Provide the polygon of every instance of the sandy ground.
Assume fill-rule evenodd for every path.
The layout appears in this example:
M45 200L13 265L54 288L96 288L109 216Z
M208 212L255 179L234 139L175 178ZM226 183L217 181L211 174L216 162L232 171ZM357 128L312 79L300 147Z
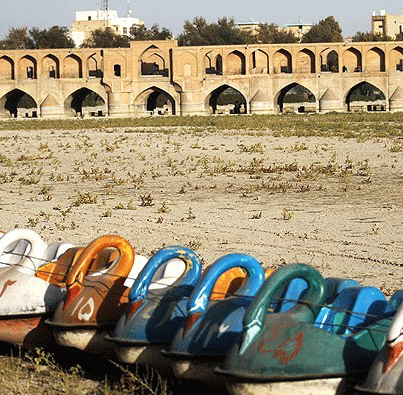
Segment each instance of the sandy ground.
M352 139L275 137L269 132L200 131L189 129L150 129L144 130L105 129L81 131L0 131L0 223L3 230L10 230L15 227L27 227L35 230L49 243L58 239L84 246L100 235L117 234L126 238L135 248L136 252L148 256L164 245L179 244L190 246L198 252L206 266L225 254L237 252L248 253L261 261L264 267L276 267L284 263L305 262L314 265L325 276L343 276L356 279L363 284L381 287L387 294L402 287L403 211L402 147L398 142L385 139L371 139L360 141Z

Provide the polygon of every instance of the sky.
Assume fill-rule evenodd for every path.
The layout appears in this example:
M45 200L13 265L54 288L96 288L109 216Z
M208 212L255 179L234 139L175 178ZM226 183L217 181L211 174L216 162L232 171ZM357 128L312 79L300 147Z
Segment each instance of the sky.
M314 23L331 15L339 22L345 37L353 35L358 31L364 32L371 30L371 17L374 10L378 15L380 9L384 9L390 14L403 14L403 2L395 0L332 0L310 0L306 1L296 0L279 1L263 0L248 1L242 0L206 0L197 2L189 0L154 0L150 1L140 0L130 0L129 6L132 12L131 16L144 20L146 27L150 28L155 23L162 27L167 27L175 36L182 32L184 22L198 16L202 16L209 22L215 22L222 17L234 18L236 22L244 21L250 17L260 22L276 23L280 26L298 21L299 17L303 22ZM36 27L43 29L56 25L70 28L76 11L96 10L101 8L101 0L0 0L0 39L4 38L11 27ZM123 17L127 16L128 0L109 0L109 10L118 10L118 16Z

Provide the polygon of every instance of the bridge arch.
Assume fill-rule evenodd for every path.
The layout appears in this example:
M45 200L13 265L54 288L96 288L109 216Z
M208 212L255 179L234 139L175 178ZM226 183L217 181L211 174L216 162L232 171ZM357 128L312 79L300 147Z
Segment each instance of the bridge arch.
M87 58L86 63L87 61L88 77L91 78L102 78L101 61L100 57L97 53L93 53Z
M246 62L245 55L241 52L237 50L233 51L227 55L226 60L226 74L229 75L242 75L246 74Z
M339 72L339 56L337 51L333 49L329 48L323 50L320 55L321 57L321 71L324 72L328 72L335 73Z
M377 47L372 47L366 54L366 60L365 71L372 72L385 72L385 54L383 50Z
M3 96L0 100L0 112L2 115L2 117L10 117L14 118L21 117L32 118L32 117L36 118L38 115L38 106L36 102L31 95L19 89L14 89Z
M345 99L346 106L348 111L354 112L373 111L386 111L387 107L386 98L384 93L378 88L372 84L364 81L353 86L347 93Z
M41 72L42 78L48 79L49 78L59 79L60 78L59 63L60 63L58 58L51 54L47 54L42 60Z
M362 71L362 56L361 52L357 49L353 47L349 47L351 48L346 49L343 54L343 71L348 72L358 72Z
M301 50L300 50L297 55L297 68L296 72L299 73L315 73L315 56L313 52L310 50L305 48Z
M72 116L102 116L107 114L107 110L105 100L96 92L90 89L83 87L71 93L66 99L64 103L65 114Z
M223 84L212 91L206 98L205 104L211 113L216 114L246 114L248 110L246 96L237 89L227 84Z
M253 74L267 74L269 71L269 59L268 54L264 51L260 49L255 49L250 56L250 61L251 69Z
M306 112L317 112L317 101L315 95L306 87L294 82L286 86L279 91L275 97L275 103L280 113L293 112L305 113Z
M222 58L221 54L220 54L215 51L209 51L203 56L204 60L205 74L211 74L222 75Z
M82 59L78 56L74 54L69 54L64 60L63 77L66 78L81 78L83 77L82 66Z
M5 55L0 57L0 80L14 80L15 78L15 68L14 61L9 57Z
M140 67L140 71L141 75L157 75L167 77L168 73L167 63L166 63L164 54L156 45L151 45L145 50L141 54L139 58Z
M21 58L20 58L19 62L18 75L20 79L37 79L37 62L35 58L29 55L26 55Z
M107 63L105 71L106 76L107 75L111 75L114 77L126 77L126 71L127 67L126 63L126 59L122 54L118 53L114 53L109 57L107 59Z
M148 88L139 94L135 99L134 104L135 112L141 115L149 114L150 115L176 115L176 104L174 99L169 93L162 89L155 86L151 86L153 87Z
M275 74L286 73L292 73L292 58L291 53L284 49L280 49L274 53L273 60L273 64L274 72Z
M391 50L389 55L390 69L392 71L403 71L403 48L399 46L397 46Z

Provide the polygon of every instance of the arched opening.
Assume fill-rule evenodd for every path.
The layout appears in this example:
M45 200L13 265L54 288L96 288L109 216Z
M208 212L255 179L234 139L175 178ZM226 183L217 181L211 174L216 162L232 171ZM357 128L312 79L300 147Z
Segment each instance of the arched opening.
M205 53L204 60L205 74L216 74L216 70L217 72L215 65L213 61L213 56L212 52L210 52L206 54Z
M66 57L64 61L64 67L63 74L64 78L82 78L82 59L77 56L73 54L71 54Z
M236 50L232 52L227 56L226 67L226 74L231 75L242 75L246 74L246 68L245 55L239 51Z
M13 80L15 79L14 68L14 61L10 58L7 56L2 56L0 59L0 80Z
M274 72L275 74L286 73L292 73L292 61L291 54L287 51L283 49L280 49L274 54L273 59Z
M154 89L150 94L147 99L146 105L147 107L147 111L152 115L168 115L170 114L175 115L175 109L174 102L171 96L162 90Z
M293 83L283 88L280 92L277 99L277 104L280 112L285 113L292 113L296 112L301 113L316 112L317 108L316 103L316 99L314 95L310 90L299 84Z
M390 70L403 71L403 48L399 47L395 47L390 53L389 60L390 58Z
M6 110L7 116L14 118L20 117L27 118L36 118L38 115L38 110L37 105L35 101L30 95L25 92L18 89L14 89L5 95L1 100L2 107Z
M161 76L168 77L168 70L166 67L165 59L160 54L156 53L145 53L143 58L140 60L141 64L141 75L148 75Z
M73 93L66 99L65 104L65 111L75 116L83 116L81 117L90 116L94 117L97 116L104 116L107 112L106 105L104 99L100 95L93 91L87 88L81 88Z
M96 58L95 54L91 56L87 59L89 78L102 78L102 71L100 67L100 63Z
M252 73L257 74L267 74L269 69L269 59L267 54L263 51L259 49L258 49L251 54L251 65Z
M334 50L327 50L322 52L321 57L321 71L324 72L328 72L335 73L339 72L339 58L338 53Z
M346 97L346 102L348 111L354 112L373 111L386 111L386 99L384 93L379 89L373 85L367 82L361 82L350 89Z
M315 56L313 52L307 49L303 49L298 53L297 58L297 72L300 73L315 73Z
M222 57L219 53L216 57L215 62L216 74L218 75L222 75Z
M49 54L49 55L45 56L42 61L42 77L44 78L57 79L60 77L59 72L59 62L58 58L53 55Z
M385 52L380 49L376 47L373 48L367 52L366 59L366 71L375 72L385 72Z
M27 56L22 57L19 62L19 77L22 79L37 79L37 63L36 59L29 55L25 55Z
M361 52L354 48L349 48L344 52L343 57L343 72L361 72L362 70L362 56Z
M208 97L208 103L213 114L247 114L247 104L244 95L234 88L227 85L223 85L213 91Z

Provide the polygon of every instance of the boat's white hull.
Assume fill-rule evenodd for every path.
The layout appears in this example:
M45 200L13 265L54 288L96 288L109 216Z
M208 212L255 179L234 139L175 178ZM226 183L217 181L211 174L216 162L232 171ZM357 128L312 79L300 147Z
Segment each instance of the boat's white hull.
M151 365L160 369L168 372L172 372L170 360L164 357L161 353L162 345L129 346L125 346L119 345L116 349L116 353L120 362L123 363L130 364Z
M352 395L356 393L353 388L355 383L342 378L317 379L311 380L295 381L273 382L236 382L231 380L231 378L226 378L226 384L229 395L316 395Z
M54 336L58 344L62 346L76 348L80 350L105 356L115 356L114 345L104 339L108 332L94 328L85 328L63 329L58 328L58 329L54 331Z
M225 382L222 376L216 374L214 370L218 365L214 362L205 362L186 360L175 360L171 362L172 369L175 375L178 379L187 380L193 380L200 381L204 383L209 385L220 386L225 387Z

